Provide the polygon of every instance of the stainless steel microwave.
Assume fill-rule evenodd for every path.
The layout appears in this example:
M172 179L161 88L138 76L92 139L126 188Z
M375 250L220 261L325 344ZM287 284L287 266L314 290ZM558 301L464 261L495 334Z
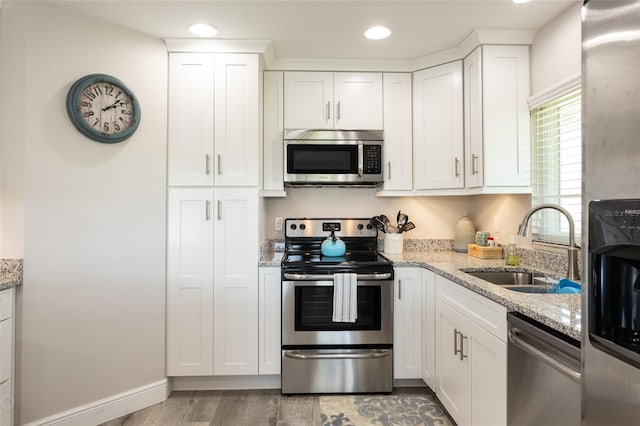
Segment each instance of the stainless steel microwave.
M375 187L383 183L382 163L383 130L286 130L284 138L284 182L286 186L356 186Z

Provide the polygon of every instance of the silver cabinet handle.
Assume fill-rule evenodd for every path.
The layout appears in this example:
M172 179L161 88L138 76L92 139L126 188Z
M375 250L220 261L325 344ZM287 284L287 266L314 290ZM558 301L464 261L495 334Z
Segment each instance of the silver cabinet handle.
M205 221L209 221L211 218L210 212L211 202L208 200L206 200L205 203Z
M363 176L363 170L364 164L363 166L364 160L363 158L364 154L364 150L362 142L361 142L359 143L358 144L358 176L361 177Z
M459 160L456 156L455 161L455 177L459 177L460 174L459 169Z
M478 174L478 156L474 154L472 154L472 173L473 175Z
M205 156L205 171L206 175L209 175L210 173L210 156L211 155L207 154Z
M284 351L284 356L288 358L301 360L316 359L369 359L384 358L390 356L390 350L379 350L377 351L369 351L346 353L334 352L323 353L308 351L303 352L293 351Z
M463 361L465 357L466 359L468 356L469 355L464 355L464 341L468 338L462 333L460 333L460 338L461 336L460 343L460 361Z
M222 202L223 201L219 200L217 202L217 219L218 221L222 220Z
M458 335L459 333L457 329L455 327L454 330L454 356L458 354L459 353L458 344Z
M328 121L331 117L330 112L331 105L330 101L327 101L327 119Z
M391 180L391 163L389 160L388 165L388 179Z
M221 154L217 154L217 174L220 175L221 173Z
M337 107L336 116L337 120L340 120L341 118L341 103L339 100L337 103Z

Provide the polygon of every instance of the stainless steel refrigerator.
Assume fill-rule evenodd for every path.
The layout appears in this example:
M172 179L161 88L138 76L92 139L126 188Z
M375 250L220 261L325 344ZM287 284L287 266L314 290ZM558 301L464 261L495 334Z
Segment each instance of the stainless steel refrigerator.
M582 385L582 416L584 425L611 425L620 426L640 424L640 1L586 0L583 7L582 95L583 107L583 240L585 265L583 298Z

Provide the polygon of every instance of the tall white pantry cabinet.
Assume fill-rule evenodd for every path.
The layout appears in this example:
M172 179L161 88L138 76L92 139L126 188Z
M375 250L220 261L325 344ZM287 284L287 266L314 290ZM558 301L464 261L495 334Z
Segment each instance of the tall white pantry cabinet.
M258 54L169 53L169 125L167 297L167 376L258 375L258 308L259 212L258 208L259 96L260 68Z

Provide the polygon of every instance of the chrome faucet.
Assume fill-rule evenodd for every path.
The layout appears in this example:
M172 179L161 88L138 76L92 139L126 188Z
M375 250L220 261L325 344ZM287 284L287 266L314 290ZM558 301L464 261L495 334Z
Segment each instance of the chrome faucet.
M578 255L579 247L575 242L575 226L574 221L570 213L561 206L553 204L543 204L532 208L526 213L518 228L517 234L524 237L528 237L528 227L531 216L538 211L547 208L556 210L563 214L567 218L569 225L569 245L567 249L568 251L568 264L567 277L572 280L580 280L580 276L578 270Z

